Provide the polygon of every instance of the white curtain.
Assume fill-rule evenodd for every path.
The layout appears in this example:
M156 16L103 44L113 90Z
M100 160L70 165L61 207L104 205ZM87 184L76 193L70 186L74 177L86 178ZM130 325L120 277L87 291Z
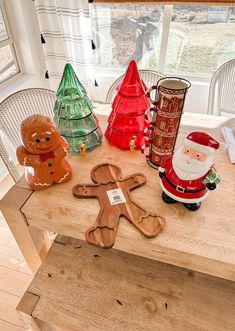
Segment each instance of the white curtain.
M79 79L90 94L94 85L94 78L92 70L93 56L89 9L88 0L35 0L35 8L38 19L40 31L45 43L42 43L46 67L49 77L50 87L54 90L56 90L60 81L63 70L66 63L70 63L73 67Z

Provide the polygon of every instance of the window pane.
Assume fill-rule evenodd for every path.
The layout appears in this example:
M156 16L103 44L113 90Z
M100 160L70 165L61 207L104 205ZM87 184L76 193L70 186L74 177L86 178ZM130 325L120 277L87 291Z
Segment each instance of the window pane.
M93 39L96 45L95 56L95 65L114 68L125 68L131 59L135 59L138 64L139 68L153 69L157 69L159 58L160 47L162 28L163 12L164 6L150 5L134 5L130 4L126 5L113 5L95 5L91 6L92 20L92 27Z
M4 40L8 39L8 36L6 28L3 17L3 14L1 8L0 9L0 42Z
M10 45L7 45L7 46L0 48L0 83L13 76L18 72L17 68L15 64Z
M169 37L165 71L171 74L187 74L195 76L210 77L221 64L235 57L235 8L231 7L211 7L189 6L174 6L173 11Z

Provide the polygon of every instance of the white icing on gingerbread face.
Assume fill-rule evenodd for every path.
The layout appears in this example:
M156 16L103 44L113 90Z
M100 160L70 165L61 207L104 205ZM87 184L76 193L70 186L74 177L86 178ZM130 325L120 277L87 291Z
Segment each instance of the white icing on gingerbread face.
M60 142L60 137L59 133L55 130L51 128L37 128L37 132L34 127L30 130L28 130L27 134L23 139L25 147L30 153L35 154L41 154L49 152L55 150L58 146Z

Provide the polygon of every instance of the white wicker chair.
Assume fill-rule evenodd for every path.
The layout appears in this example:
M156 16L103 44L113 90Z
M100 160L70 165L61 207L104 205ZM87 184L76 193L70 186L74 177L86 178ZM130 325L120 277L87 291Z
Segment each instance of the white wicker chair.
M31 88L27 89L21 90L9 96L0 103L0 129L6 136L11 142L15 149L22 144L20 133L20 125L23 120L27 117L33 114L37 113L53 117L53 109L55 101L55 92L47 89L39 88ZM0 155L10 174L15 182L19 179L20 176L14 163L10 158L6 149L3 144L2 140L0 135Z
M235 114L235 58L221 65L213 75L210 84L209 94L208 109L208 114L220 115L223 114Z
M148 88L154 85L158 82L158 80L166 76L162 74L152 70L139 70L139 73L141 78L144 82L145 84ZM120 83L124 77L125 74L124 74L115 80L109 89L106 96L106 102L111 104L117 92L116 88Z

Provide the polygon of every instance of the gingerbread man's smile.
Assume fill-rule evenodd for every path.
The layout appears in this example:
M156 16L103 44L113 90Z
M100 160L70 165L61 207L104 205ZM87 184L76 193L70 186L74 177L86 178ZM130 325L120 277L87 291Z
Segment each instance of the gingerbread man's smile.
M49 146L45 148L38 147L36 148L40 151L45 151L51 148L51 146Z

